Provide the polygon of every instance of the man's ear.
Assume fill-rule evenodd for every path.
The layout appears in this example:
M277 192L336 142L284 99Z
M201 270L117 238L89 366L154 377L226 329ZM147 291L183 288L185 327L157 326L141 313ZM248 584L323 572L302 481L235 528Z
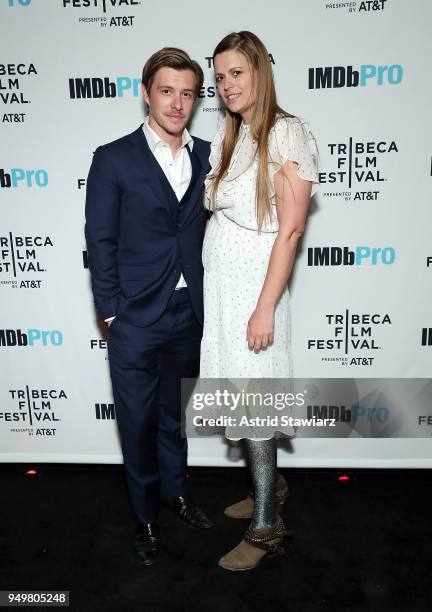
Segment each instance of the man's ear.
M148 94L147 90L144 84L142 84L142 90L143 98L146 104L149 105L150 105L150 98Z

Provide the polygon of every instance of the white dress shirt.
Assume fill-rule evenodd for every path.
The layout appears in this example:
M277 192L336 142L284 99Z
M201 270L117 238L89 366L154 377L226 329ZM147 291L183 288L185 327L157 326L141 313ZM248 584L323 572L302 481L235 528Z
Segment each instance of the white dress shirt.
M143 131L150 149L163 171L178 199L180 201L188 189L192 173L192 168L190 158L186 146L188 145L191 151L193 148L193 139L185 128L182 134L182 143L176 153L174 158L170 147L149 125L149 118L147 117L143 125ZM175 289L179 289L187 286L187 285L182 273Z
M192 168L190 158L185 146L188 146L191 151L193 147L193 139L185 128L182 134L182 143L173 158L173 156L170 145L160 138L160 137L149 125L148 116L143 125L143 131L150 149L159 164L179 201L187 191L192 175ZM187 284L182 273L176 286L176 290L187 286ZM111 322L115 317L110 317L104 321Z

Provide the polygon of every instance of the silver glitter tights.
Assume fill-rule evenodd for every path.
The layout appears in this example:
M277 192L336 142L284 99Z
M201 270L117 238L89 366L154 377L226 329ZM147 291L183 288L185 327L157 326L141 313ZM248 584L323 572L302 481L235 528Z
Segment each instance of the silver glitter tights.
M276 522L275 499L276 467L277 461L277 451L276 440L274 439L262 440L244 439L246 447L248 462L254 492L255 502L253 515L251 521L251 525L254 529L269 528Z

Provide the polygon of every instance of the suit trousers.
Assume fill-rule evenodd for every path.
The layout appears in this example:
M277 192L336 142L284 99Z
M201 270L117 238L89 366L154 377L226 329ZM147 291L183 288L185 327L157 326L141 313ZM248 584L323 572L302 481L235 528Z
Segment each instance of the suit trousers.
M186 483L187 451L187 440L181 434L181 379L198 377L202 328L193 311L187 288L174 291L162 316L154 323L146 327L138 327L122 321L121 314L115 318L108 330L108 353L116 413L129 492L135 517L145 524L158 518L161 495L184 495Z

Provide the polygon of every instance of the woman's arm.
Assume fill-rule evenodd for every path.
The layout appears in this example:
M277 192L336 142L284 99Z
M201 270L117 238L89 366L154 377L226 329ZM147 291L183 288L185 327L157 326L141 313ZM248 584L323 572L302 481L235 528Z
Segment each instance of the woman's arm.
M309 205L312 183L299 177L297 173L297 164L292 161L287 161L280 171L276 173L275 178L276 208L279 225L278 233L272 249L266 276L255 310L249 320L247 328L247 339L249 348L258 351L272 343L274 336L274 315L276 306L290 276L293 266L298 242L303 232Z

